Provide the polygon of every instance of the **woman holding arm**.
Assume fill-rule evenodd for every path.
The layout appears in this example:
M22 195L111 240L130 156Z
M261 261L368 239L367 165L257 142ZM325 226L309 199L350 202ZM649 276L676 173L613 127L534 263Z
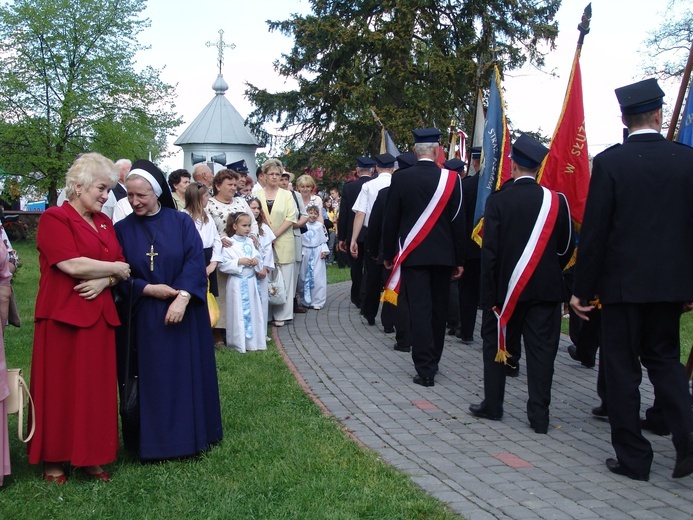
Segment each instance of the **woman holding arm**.
M28 444L29 463L44 462L44 480L60 484L66 483L64 463L83 468L88 477L107 482L110 476L100 467L115 460L118 447L117 415L115 329L119 322L110 287L129 277L130 269L123 257L110 220L101 210L118 178L116 167L110 160L96 153L88 153L79 157L67 172L66 183L67 200L62 206L48 208L40 218L37 231L37 248L39 252L40 279L35 312L35 327L31 374L31 391L35 406L35 414L31 419L37 427L34 436Z
M121 287L132 303L130 353L137 361L139 402L139 433L133 446L141 459L158 460L194 455L203 451L222 438L221 414L212 335L206 297L207 281L202 240L191 218L184 213L176 210L167 184L161 171L151 162L142 159L134 164L126 180L127 196L134 212L116 224L116 232L125 256L132 267L132 282ZM123 345L119 345L119 353L124 351Z

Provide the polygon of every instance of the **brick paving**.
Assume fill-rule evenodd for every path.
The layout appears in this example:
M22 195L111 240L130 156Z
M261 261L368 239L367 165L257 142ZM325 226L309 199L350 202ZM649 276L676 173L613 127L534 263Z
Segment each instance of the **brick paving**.
M349 282L328 286L328 304L320 311L311 310L273 332L310 391L361 443L378 453L386 462L408 474L417 485L469 520L502 518L523 519L689 519L693 517L693 477L676 480L671 478L675 454L671 439L647 433L655 454L649 483L638 482L609 473L603 461L612 456L608 422L591 417L590 410L599 403L596 393L597 369L585 369L567 355L568 338L562 337L555 366L549 435L535 434L529 426L525 410L527 394L525 365L521 360L521 372L518 378L507 378L503 421L478 420L468 413L468 404L480 402L483 394L482 361L478 319L474 345L466 345L448 335L435 386L428 389L411 383L415 372L410 354L394 351L394 334L384 334L378 318L375 326L368 326L349 299ZM652 389L646 377L641 387L644 408L652 404Z

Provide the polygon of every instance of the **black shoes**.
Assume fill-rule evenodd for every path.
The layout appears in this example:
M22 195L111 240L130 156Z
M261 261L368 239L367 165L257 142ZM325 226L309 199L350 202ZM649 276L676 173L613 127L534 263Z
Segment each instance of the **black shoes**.
M601 418L608 418L608 411L606 406L602 404L600 406L593 408L591 412L594 417Z
M577 349L575 345L570 345L567 350L571 358L576 361L580 361L580 360L577 354Z
M368 318L364 316L366 319L368 325L370 326L374 326L375 324L375 319L373 318Z
M661 436L665 436L671 433L665 425L657 424L653 422L646 418L640 419L640 424L641 430L649 431L657 435Z
M421 375L416 375L413 379L413 383L426 387L433 387L434 385L434 379L432 378L426 378L419 376Z
M479 404L473 404L469 406L469 410L472 415L478 418L488 419L493 420L500 420L502 417L502 412L500 415L496 415L489 413L486 407L485 402L481 401L483 402Z
M608 458L606 461L606 467L613 473L619 475L625 476L634 480L641 481L649 481L649 474L638 475L625 468L621 464L617 459L613 458ZM690 470L693 471L693 466Z
M675 465L672 475L673 478L679 478L687 476L693 473L693 432L689 432L677 448L677 453Z
M411 350L412 349L408 346L400 346L400 345L396 343L394 346L394 350L396 351L403 352L410 352Z
M573 360L578 361L586 368L592 368L596 365L594 361L590 362L588 362L581 360L577 353L577 347L574 345L570 345L567 350L570 356Z
M384 327L384 333L394 333L395 331L394 327Z
M540 424L530 421L530 427L538 434L547 434L548 432L548 424Z

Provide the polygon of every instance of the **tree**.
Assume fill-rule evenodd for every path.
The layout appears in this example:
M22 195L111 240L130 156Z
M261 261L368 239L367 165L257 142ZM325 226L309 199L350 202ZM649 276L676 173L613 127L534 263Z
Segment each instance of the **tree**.
M645 75L650 76L657 76L662 79L681 78L687 61L693 37L693 7L688 3L675 0L669 0L666 10L667 16L663 18L663 22L658 28L651 32L645 42L647 62L645 66Z
M137 43L137 34L149 26L149 20L139 18L145 7L145 0L17 0L0 8L0 115L3 122L0 126L0 165L7 171L22 176L26 185L33 185L47 195L52 205L57 199L56 189L64 185L64 174L78 153L96 151L115 159L119 157L143 158L150 152L155 159L165 150L166 137L182 122L174 113L174 88L159 79L159 71L150 67L138 72L134 67L134 54L143 47Z
M278 124L279 133L286 137L274 136L274 146L280 150L287 146L297 152L307 167L325 167L333 177L349 170L355 156L379 152L380 132L371 110L375 111L401 150L411 145L410 128L434 125L444 131L453 119L469 128L472 124L472 113L480 81L490 81L490 72L495 62L507 70L519 67L529 59L540 67L543 63L542 45L548 43L552 49L558 26L553 20L561 0L516 0L512 1L490 0L311 0L312 14L305 16L293 15L289 20L268 22L270 31L279 31L294 38L294 48L274 65L281 76L295 80L299 87L292 91L272 93L249 84L245 94L256 107L247 123L260 134L267 123Z

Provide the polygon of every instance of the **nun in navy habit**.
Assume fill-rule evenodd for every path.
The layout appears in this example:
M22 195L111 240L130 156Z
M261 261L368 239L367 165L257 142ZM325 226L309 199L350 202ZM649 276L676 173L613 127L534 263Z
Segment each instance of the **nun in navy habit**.
M125 349L136 361L139 385L139 433L134 444L141 459L165 459L194 455L207 449L210 445L222 439L221 413L212 333L206 300L207 280L202 242L193 222L186 214L175 210L170 192L161 171L149 161L142 160L135 163L126 179L126 188L133 213L115 225L115 230L126 260L131 265L132 283L126 284L124 300L129 303L131 339L126 348L122 341L118 348L120 355Z

